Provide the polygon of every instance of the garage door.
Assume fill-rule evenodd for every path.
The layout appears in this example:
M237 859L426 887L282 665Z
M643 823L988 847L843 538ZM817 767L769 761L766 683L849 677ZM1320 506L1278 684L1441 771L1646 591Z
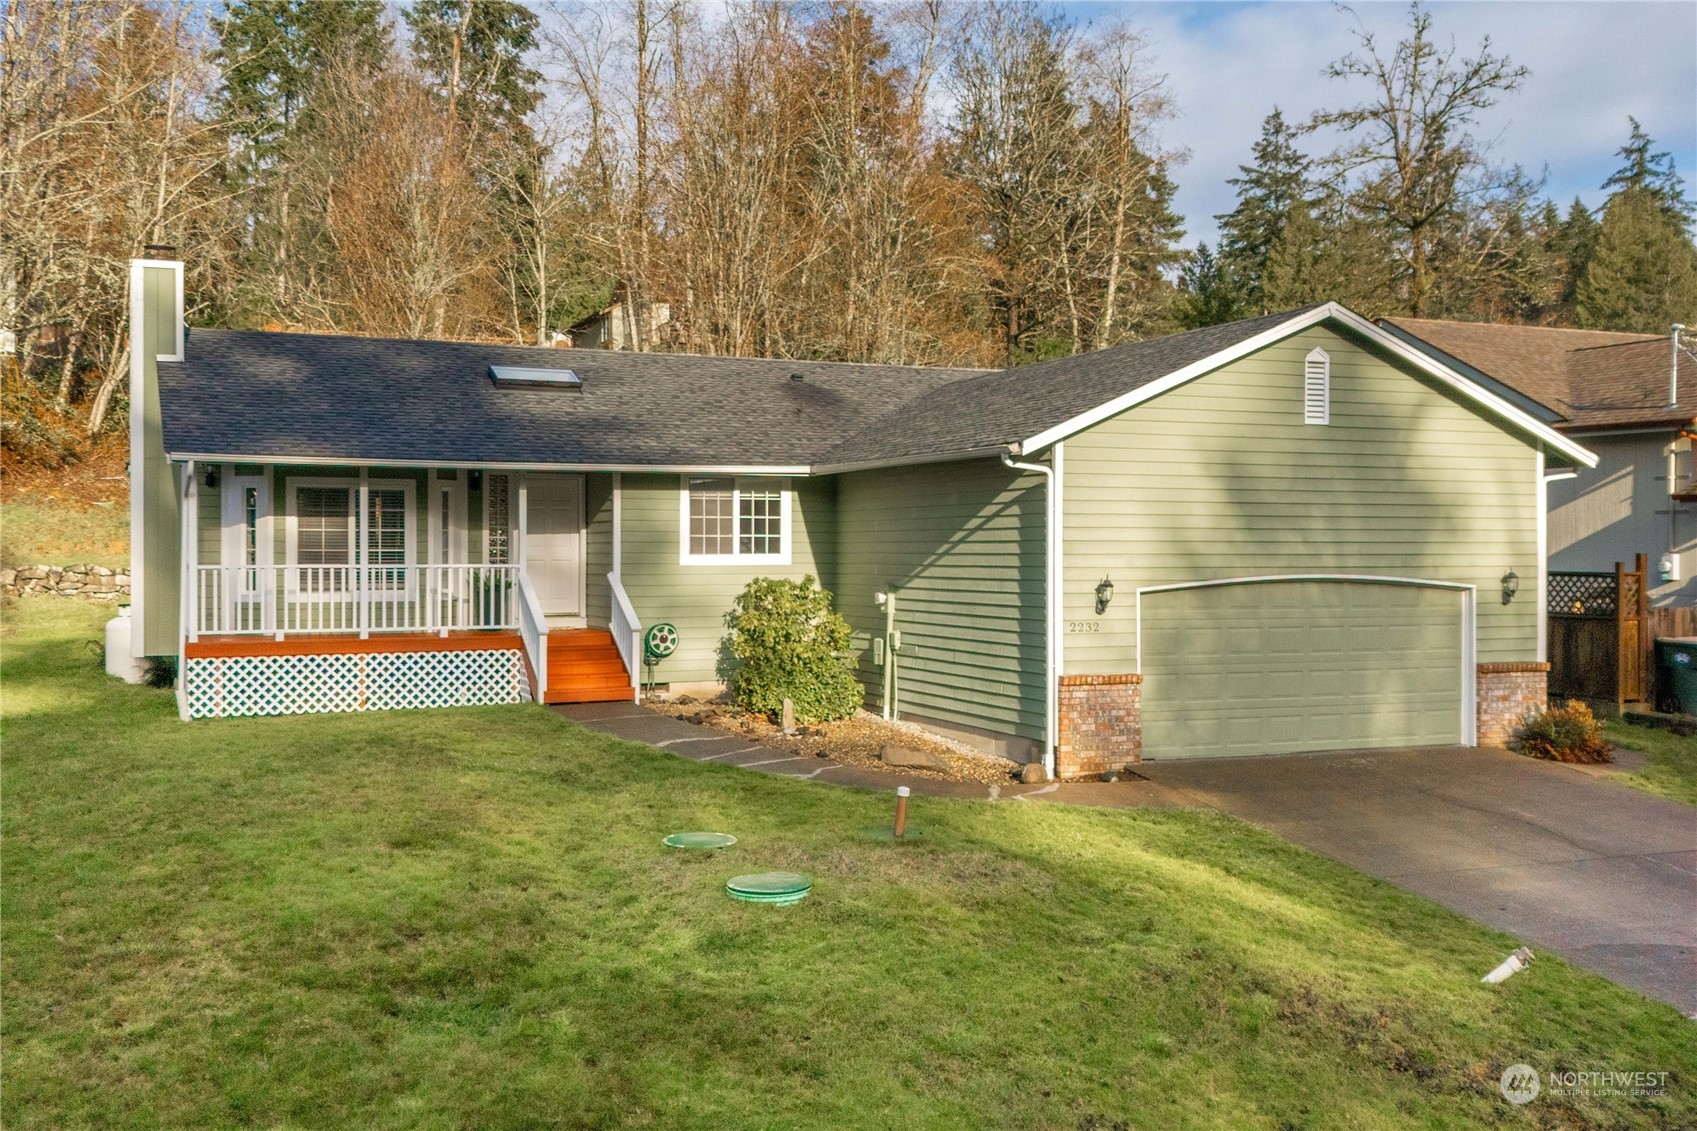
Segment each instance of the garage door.
M1463 593L1454 589L1337 581L1296 581L1236 584L1142 594L1143 750L1148 759L1232 756L1387 746L1452 744L1461 741Z

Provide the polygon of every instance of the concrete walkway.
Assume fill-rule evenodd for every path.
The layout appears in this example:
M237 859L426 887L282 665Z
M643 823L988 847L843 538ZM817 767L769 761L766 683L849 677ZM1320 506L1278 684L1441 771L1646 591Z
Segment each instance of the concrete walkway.
M1305 847L1426 897L1629 987L1697 1015L1697 810L1608 780L1608 774L1541 762L1490 749L1436 748L1143 764L1138 771L1148 780L993 786L941 781L846 765L815 757L791 757L732 735L621 703L558 707L559 712L593 729L658 746L690 760L718 762L775 774L882 791L908 784L916 794L997 800L1046 801L1114 807L1181 806L1213 808L1261 825Z

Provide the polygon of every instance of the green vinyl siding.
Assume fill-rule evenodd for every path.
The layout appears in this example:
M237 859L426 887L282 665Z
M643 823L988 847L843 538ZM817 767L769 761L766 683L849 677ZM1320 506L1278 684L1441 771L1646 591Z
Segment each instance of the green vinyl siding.
M1045 486L1042 476L1011 471L995 461L976 460L845 474L838 479L838 517L843 533L839 543L837 607L852 625L858 674L868 690L868 707L881 708L882 671L873 664L872 640L885 634L885 613L873 599L878 590L896 594L896 627L903 635L898 661L898 711L1039 740L1044 735L1044 579Z
M132 461L140 495L141 529L132 529L132 574L138 581L140 651L147 656L176 655L179 649L182 516L179 498L181 469L168 460L164 450L156 355L174 353L176 342L176 272L171 268L145 267L141 269L143 300L142 386L139 397L132 396Z
M591 627L607 627L610 619L611 591L606 577L612 570L613 499L612 494L613 475L605 473L587 475L585 486L586 554L586 618Z
M1453 744L1461 740L1463 594L1454 589L1327 581L1230 585L1144 594L1142 639L1147 661L1142 692L1143 754L1151 760L1409 745Z
M1306 573L1393 575L1478 586L1478 662L1534 660L1538 612L1529 580L1511 605L1500 603L1501 577L1512 569L1524 580L1537 577L1537 460L1535 447L1427 378L1419 378L1338 332L1318 326L1152 399L1069 439L1064 443L1064 668L1069 675L1136 672L1136 588L1232 577ZM1331 356L1329 425L1303 423L1303 360L1318 345ZM1116 593L1104 615L1094 612L1094 587L1106 576Z
M791 510L791 565L738 563L706 565L680 563L680 494L683 480L676 474L626 474L621 477L622 584L642 625L672 622L679 630L679 649L657 666L654 677L661 682L690 683L723 679L729 670L721 654L726 615L746 583L754 577L800 578L811 573L830 589L831 553L816 554L816 547L828 547L835 537L834 492L831 481L799 478L788 481L794 493Z
M197 561L204 565L219 565L222 560L223 517L222 496L222 477L220 487L210 488L205 485L205 469L203 464L196 467L200 481L198 488ZM228 471L221 471L221 476Z

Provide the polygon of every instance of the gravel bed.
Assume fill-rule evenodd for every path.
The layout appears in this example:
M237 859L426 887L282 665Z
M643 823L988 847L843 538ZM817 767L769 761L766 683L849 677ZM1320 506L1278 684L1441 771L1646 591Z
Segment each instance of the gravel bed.
M827 758L840 763L941 780L949 780L989 784L1006 782L1016 777L1022 764L979 751L903 722L890 723L863 710L849 719L797 728L800 733L788 737L768 716L746 712L734 706L682 697L677 700L648 701L645 706L658 713L701 725L711 726L747 740L794 755ZM950 767L949 772L884 765L879 752L886 743L938 754Z

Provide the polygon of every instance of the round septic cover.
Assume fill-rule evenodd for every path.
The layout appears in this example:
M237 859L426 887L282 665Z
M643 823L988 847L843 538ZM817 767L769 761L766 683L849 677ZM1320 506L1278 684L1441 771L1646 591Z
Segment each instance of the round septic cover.
M684 832L671 834L663 838L663 843L669 847L680 848L720 849L736 844L736 839L733 835L713 832Z
M733 877L726 885L726 890L733 898L745 901L776 904L786 904L798 902L808 896L813 885L811 878L805 875L791 872L770 872Z

